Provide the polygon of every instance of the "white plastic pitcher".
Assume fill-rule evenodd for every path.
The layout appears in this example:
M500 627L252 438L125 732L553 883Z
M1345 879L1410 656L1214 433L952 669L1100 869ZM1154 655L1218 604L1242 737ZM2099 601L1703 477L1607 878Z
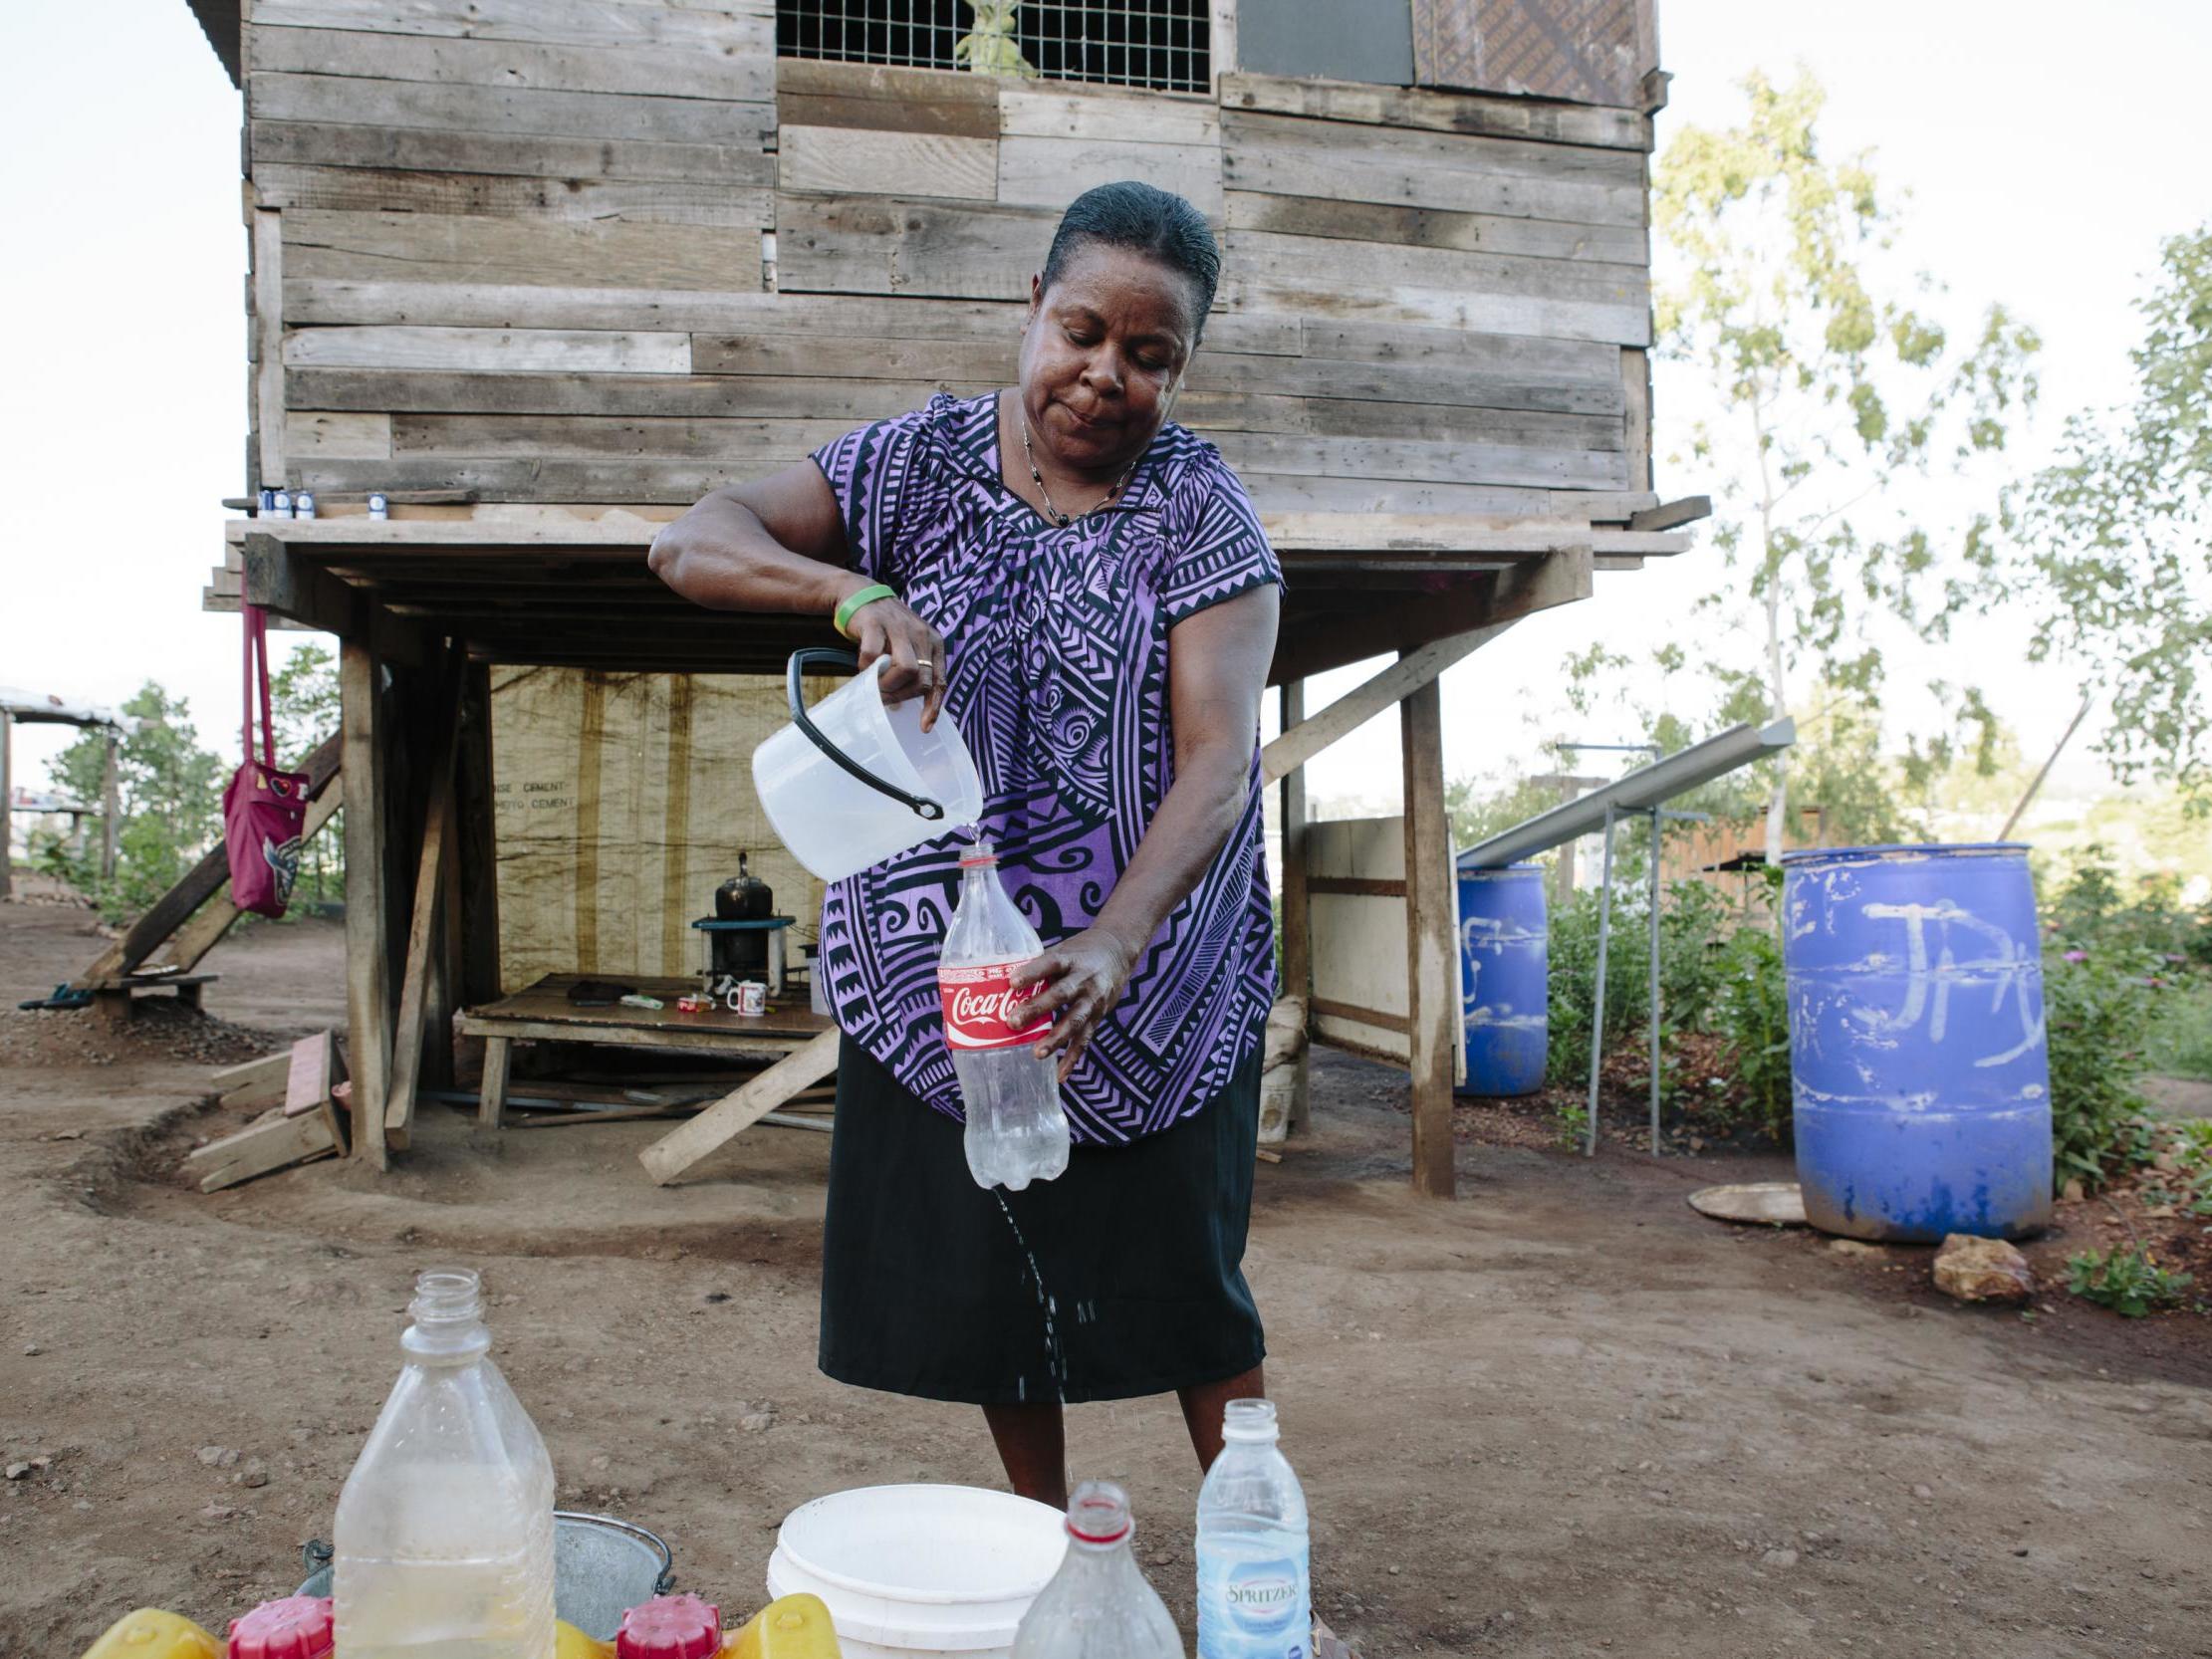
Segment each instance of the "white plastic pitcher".
M788 697L792 720L754 750L753 775L758 797L780 840L809 870L825 881L838 881L981 816L980 778L956 723L941 712L932 730L922 732L920 697L887 707L878 684L888 659L880 659L809 711L803 701L803 675L820 665L858 669L857 655L827 648L796 652L788 667Z
M898 1485L855 1490L812 1501L786 1517L767 1570L769 1597L811 1592L827 1604L845 1659L1007 1659L1023 1614L1059 1568L1067 1546L1064 1517L1050 1507L1005 1493L943 1485Z

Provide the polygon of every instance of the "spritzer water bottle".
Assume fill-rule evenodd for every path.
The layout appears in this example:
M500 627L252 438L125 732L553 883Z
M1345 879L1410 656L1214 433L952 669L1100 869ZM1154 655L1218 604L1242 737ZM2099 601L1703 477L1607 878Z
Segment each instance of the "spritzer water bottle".
M1184 1649L1170 1613L1137 1566L1132 1554L1133 1525L1125 1492L1111 1483L1090 1480L1077 1488L1065 1520L1070 1541L1062 1565L1023 1616L1011 1651L1013 1659L1183 1659Z
M1229 1401L1225 1411L1224 1448L1202 1484L1197 1517L1197 1659L1306 1659L1312 1648L1308 1515L1301 1485L1277 1445L1278 1433L1274 1403L1261 1398Z
M980 840L959 861L964 876L960 895L944 944L938 974L944 1029L963 1096L966 1158L978 1185L1021 1190L1033 1180L1052 1180L1067 1170L1071 1135L1060 1103L1056 1063L1036 1057L1031 1048L1050 1031L1050 1021L1029 1018L1022 1007L1031 993L1012 986L1011 970L1043 952L1041 939L1004 892L990 842Z
M422 1273L409 1310L414 1320L401 1339L407 1360L339 1498L334 1529L335 1639L346 1659L554 1659L554 1471L539 1433L492 1361L474 1271Z

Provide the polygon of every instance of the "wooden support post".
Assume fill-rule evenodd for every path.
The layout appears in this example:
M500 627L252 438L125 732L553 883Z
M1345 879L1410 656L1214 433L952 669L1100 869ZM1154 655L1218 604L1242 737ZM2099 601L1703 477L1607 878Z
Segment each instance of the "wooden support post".
M1439 686L1431 678L1400 702L1400 719L1403 759L1408 974L1408 1027L1412 1129L1412 1177L1415 1190L1428 1197L1453 1197L1455 1176L1451 1118L1455 1037L1459 1022L1452 957L1456 928L1448 822L1445 812Z
M486 1038L479 1091L479 1127L501 1128L510 1075L512 1039L494 1036Z
M434 959L443 954L438 931L446 857L453 817L453 717L447 717L445 738L428 759L428 801L414 878L398 1017L394 1034L391 1083L383 1120L387 1137L394 1148L406 1147L421 1077Z
M346 926L350 1067L352 1078L354 1153L382 1170L388 1161L385 1135L374 1130L385 1121L393 1054L384 881L389 719L380 709L382 667L365 644L342 640L340 672L346 858Z
M1310 1009L1313 990L1311 912L1306 845L1307 790L1302 764L1284 773L1281 782L1283 996L1294 998ZM1290 1064L1297 1068L1286 1130L1293 1135L1303 1132L1310 1120L1310 1044ZM1284 734L1297 730L1305 720L1305 680L1288 681L1281 689L1281 724Z
M115 876L119 835L119 805L120 801L119 766L120 732L113 726L107 728L103 778L102 880L113 880Z
M456 758L456 854L460 900L458 911L461 962L458 986L459 1001L467 1007L496 1001L502 993L500 971L491 690L488 665L473 662L464 669L461 691L459 742Z
M12 896L13 800L12 771L12 716L0 711L0 902Z

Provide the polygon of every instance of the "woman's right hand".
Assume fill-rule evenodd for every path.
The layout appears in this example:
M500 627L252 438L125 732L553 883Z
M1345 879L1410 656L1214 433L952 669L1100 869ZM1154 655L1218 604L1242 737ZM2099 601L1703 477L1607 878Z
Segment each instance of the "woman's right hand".
M858 645L860 668L864 671L879 658L890 659L879 684L885 703L900 703L918 695L924 699L920 726L930 731L943 703L946 687L946 646L938 631L900 600L886 595L861 606L848 621L849 632Z

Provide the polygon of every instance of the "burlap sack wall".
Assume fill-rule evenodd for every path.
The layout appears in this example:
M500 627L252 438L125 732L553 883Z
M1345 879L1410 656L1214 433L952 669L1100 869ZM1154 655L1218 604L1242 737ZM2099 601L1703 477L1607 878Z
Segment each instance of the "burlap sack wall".
M753 748L786 719L783 682L762 677L607 673L559 668L500 668L493 673L494 769L502 982L510 992L555 971L619 976L689 975L704 966L704 937L688 924L713 912L713 889L736 872L739 850L774 890L777 913L795 916L792 957L816 936L823 887L777 841L751 788Z

